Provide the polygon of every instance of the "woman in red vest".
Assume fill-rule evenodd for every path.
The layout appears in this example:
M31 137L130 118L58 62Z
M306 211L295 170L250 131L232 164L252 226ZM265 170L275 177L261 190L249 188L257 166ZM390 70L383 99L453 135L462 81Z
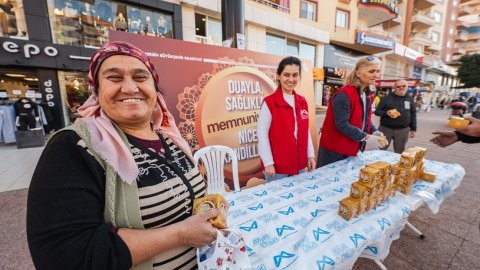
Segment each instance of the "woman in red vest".
M377 131L375 127L371 122L371 105L373 101L374 92L370 91L370 86L374 85L375 81L379 76L381 61L377 57L369 56L358 60L354 69L346 78L344 82L345 86L337 91L330 100L321 133L320 146L318 151L317 168L321 167L334 162L345 159L350 156L356 156L359 150L362 151L367 147L369 149L378 149L380 141L381 132Z
M315 166L315 156L311 136L309 130L309 115L307 102L304 97L297 94L295 90L301 77L301 62L298 58L290 56L283 59L280 63L277 69L277 79L278 87L275 92L264 99L259 116L257 132L258 132L258 144L262 165L267 182L298 174L306 168L311 171Z

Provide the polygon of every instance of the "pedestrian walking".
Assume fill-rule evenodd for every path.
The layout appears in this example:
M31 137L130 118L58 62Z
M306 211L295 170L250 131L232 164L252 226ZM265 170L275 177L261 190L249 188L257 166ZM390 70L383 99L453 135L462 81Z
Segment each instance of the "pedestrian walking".
M402 153L405 149L406 144L409 138L415 137L417 127L416 114L416 110L414 105L413 98L409 95L407 95L408 83L404 80L399 80L394 83L394 91L381 99L379 105L375 111L375 115L380 116L380 122L379 131L383 132L388 141L388 145L382 148L382 150L387 150L393 139L394 153Z

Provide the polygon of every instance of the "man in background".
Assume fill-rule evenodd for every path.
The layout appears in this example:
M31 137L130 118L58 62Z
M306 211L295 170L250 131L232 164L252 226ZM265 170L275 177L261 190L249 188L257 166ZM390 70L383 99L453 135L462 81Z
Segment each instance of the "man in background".
M394 83L394 87L392 93L386 95L381 99L375 112L375 115L380 116L380 125L379 129L386 137L388 141L388 145L381 150L387 150L393 139L393 145L395 153L402 153L405 149L406 144L409 138L413 138L417 129L416 110L412 96L406 94L409 86L405 80L399 80Z

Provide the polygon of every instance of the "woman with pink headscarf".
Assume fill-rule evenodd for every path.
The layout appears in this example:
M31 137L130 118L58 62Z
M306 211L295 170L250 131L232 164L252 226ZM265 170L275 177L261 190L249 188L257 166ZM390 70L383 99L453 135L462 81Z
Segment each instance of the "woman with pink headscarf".
M205 181L192 161L190 148L179 132L160 92L157 70L144 52L130 44L122 42L110 42L101 47L91 58L88 77L92 92L91 96L78 111L83 117L75 124L59 131L51 138L45 148L32 178L28 196L27 215L27 238L35 269L192 269L197 267L196 248L210 244L216 237L216 231L208 221L219 214L217 210L192 216L193 199L205 196L206 186Z

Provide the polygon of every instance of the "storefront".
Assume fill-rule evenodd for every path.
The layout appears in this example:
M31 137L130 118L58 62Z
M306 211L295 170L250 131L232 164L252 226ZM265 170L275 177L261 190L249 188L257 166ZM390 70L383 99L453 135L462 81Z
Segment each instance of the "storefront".
M171 38L182 38L181 11L178 5L158 0L138 7L138 1L124 1L120 2L99 0L84 1L76 0L42 0L36 1L14 0L0 0L0 106L6 110L14 112L12 116L8 118L8 122L17 121L16 112L10 108L15 108L14 104L20 100L29 100L42 111L43 118L40 123L46 134L70 124L78 115L75 110L88 98L89 91L86 79L90 56L103 44L108 41L108 31L115 30ZM18 122L11 124L18 126Z
M322 105L327 106L330 98L332 94L336 92L339 88L343 86L343 81L348 73L353 69L358 58L359 58L365 55L363 53L357 52L347 48L335 45L329 44L325 44L325 52L324 69L325 73L322 97Z

